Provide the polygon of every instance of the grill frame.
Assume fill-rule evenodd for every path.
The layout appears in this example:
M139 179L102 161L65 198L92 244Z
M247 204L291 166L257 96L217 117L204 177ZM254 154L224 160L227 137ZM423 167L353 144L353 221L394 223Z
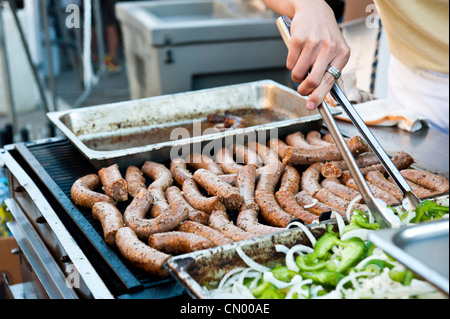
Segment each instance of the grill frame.
M96 169L90 163L73 145L66 137L40 141L16 144L8 151L35 183L44 196L48 201L63 224L89 260L107 287L117 299L163 299L182 298L186 296L185 289L172 278L162 279L153 277L135 268L125 261L117 250L107 245L104 240L101 225L93 219L89 210L75 206L70 197L70 188L77 178L92 173L96 173ZM61 151L68 152L67 155L57 153ZM66 176L68 170L73 172Z

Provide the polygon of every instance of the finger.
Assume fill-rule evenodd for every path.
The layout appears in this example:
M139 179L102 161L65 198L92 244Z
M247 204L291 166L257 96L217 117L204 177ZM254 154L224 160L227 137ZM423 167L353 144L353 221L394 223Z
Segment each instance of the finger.
M320 54L314 63L313 67L309 75L307 75L303 82L299 85L298 91L302 96L307 96L311 94L320 86L322 82L328 66L335 58L334 54L330 52Z
M325 97L330 91L336 81L336 79L333 75L328 72L325 72L320 85L309 95L309 98L307 103L307 107L309 110L313 110L317 108L323 101ZM345 66L348 62L350 53L346 50L343 54L337 56L330 64L331 65L342 71Z
M313 59L317 54L318 49L312 48L314 49L306 48L302 51L302 52L293 70L292 71L292 78L294 82L299 84L303 82L308 76L308 72L313 66L314 61ZM319 81L318 86L320 83Z

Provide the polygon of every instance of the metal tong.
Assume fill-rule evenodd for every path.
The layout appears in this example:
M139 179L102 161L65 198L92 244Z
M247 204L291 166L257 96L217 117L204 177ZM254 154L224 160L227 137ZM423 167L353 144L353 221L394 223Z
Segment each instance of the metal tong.
M383 228L401 228L403 225L399 217L382 201L374 196L370 188L356 162L349 148L334 119L325 100L318 109L322 116L327 127L350 170L352 176L359 189L363 199L379 225ZM411 187L404 178L360 116L348 99L336 81L330 93L339 103L359 131L392 179L402 192L403 196L402 207L407 210L412 210L416 209L420 202L419 198L415 195ZM286 16L282 16L277 21L277 26L287 47L290 48L291 39L290 30L291 22L290 18Z

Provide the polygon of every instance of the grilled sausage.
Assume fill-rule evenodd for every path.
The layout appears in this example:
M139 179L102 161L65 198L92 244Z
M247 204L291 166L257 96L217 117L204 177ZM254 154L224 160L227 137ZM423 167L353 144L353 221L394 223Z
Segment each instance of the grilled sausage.
M301 190L306 192L310 195L313 196L322 188L320 184L320 182L321 170L324 164L319 162L314 164L310 166L303 172L301 180Z
M289 146L297 148L311 149L316 148L316 147L308 143L303 133L301 132L297 132L286 136L286 144Z
M226 175L222 175L218 176L222 181L227 183L228 184L233 187L236 187L237 183L237 174L230 174Z
M360 192L354 189L342 184L337 180L329 179L324 179L326 180L322 181L321 186L329 191L335 195L344 199L350 202L357 197L361 195ZM358 203L362 203L362 199L358 201Z
M366 180L372 184L375 185L394 196L397 200L401 202L403 199L403 195L399 188L394 184L389 181L381 172L377 171L370 171L372 172L368 172L366 176Z
M190 155L188 160L187 161L187 165L197 170L202 169L208 170L212 172L217 175L221 175L225 174L223 170L220 165L210 158L209 157L202 154L195 154L195 153Z
M414 193L420 198L425 198L430 197L436 195L438 195L438 192L429 190L408 180L407 181L407 182L411 187ZM394 184L395 183L391 177L388 177L388 181Z
M151 208L151 217L156 218L167 211L169 207L169 205L166 199L165 192L163 189L159 188L149 188L148 190L150 193L153 199L153 204Z
M286 228L289 224L294 218L293 216L283 210L279 205L273 193L265 191L256 191L255 199L260 209L261 215L266 222L270 225L276 227Z
M200 222L203 224L207 224L209 217L205 212L194 209L188 202L183 195L181 191L178 187L173 186L168 188L166 192L167 202L168 200L169 205L183 209L189 211L188 218L190 220Z
M106 168L103 168L98 172L105 194L111 196L115 201L119 202L128 201L128 189L126 180L122 178L119 168L117 164L116 164Z
M190 210L176 203L169 206L168 210L157 217L152 219L146 219L146 216L151 207L153 200L149 190L141 190L124 212L124 221L127 226L134 230L140 239L147 242L149 236L152 234L171 231L177 227L182 222L188 218Z
M337 161L325 163L321 171L323 177L332 179L341 177L343 172L349 170L348 166L345 161ZM359 168L366 168L370 166L381 164L375 154L370 152L371 153L360 154L355 160Z
M261 224L258 219L258 211L254 209L243 209L239 214L236 223L237 226L247 232L256 234L261 235L268 235L280 232L286 230L282 228L273 227Z
M236 157L236 162L240 164L250 165L254 165L258 168L263 166L264 164L262 160L258 154L256 152L249 148L243 145L237 144L235 145L234 146L234 153Z
M179 231L189 233L193 233L204 237L209 239L215 246L221 246L233 243L234 242L231 238L216 230L206 225L205 225L190 221L186 221L181 224L177 229Z
M322 137L321 133L317 131L310 131L306 136L306 140L310 145L317 146L324 146L326 147L331 145L335 143L330 143L323 140Z
M72 199L76 205L91 209L95 203L100 202L107 202L111 204L116 205L116 201L111 197L107 195L95 191L93 191L101 186L101 182L99 177L95 174L90 174L79 179L74 183L71 189L71 195Z
M264 163L265 164L266 164L272 160L275 159L279 160L279 158L278 154L276 150L273 150L267 146L260 143L253 141L249 141L251 142L248 142L247 146L258 154L262 159Z
M123 218L121 212L114 205L104 202L98 202L93 206L92 210L92 214L94 219L101 222L102 227L105 240L106 243L112 246L116 245L115 244L115 237L118 230L124 226Z
M329 212L333 211L340 214L341 216L345 216L346 212L337 209L319 201L304 191L299 192L295 197L299 204L303 206L306 210L315 215L320 216L322 213ZM315 203L315 205L311 207L310 206Z
M256 234L247 232L235 225L230 221L229 217L226 212L220 211L215 211L210 215L210 219L209 226L219 231L224 234L228 237L235 241L240 241L249 239L259 236Z
M281 180L281 184L279 190L275 195L277 201L281 208L288 213L296 218L303 220L306 224L310 224L319 219L317 216L312 214L307 211L301 206L298 203L295 198L295 195L299 192L300 184L300 174L297 169L291 166L287 166Z
M116 245L123 257L136 267L150 274L161 277L168 277L169 273L164 266L167 261L171 256L156 250L152 248L140 241L135 232L130 227L126 227L119 229L116 235Z
M142 168L142 172L147 176L153 179L153 183L150 184L149 189L160 189L165 192L173 183L173 177L171 171L163 165L155 162L148 161L144 163Z
M184 196L189 204L194 208L209 214L216 210L225 209L222 198L218 196L208 197L203 196L203 195L199 189L197 184L194 179L189 179L184 182L183 186L183 190Z
M194 174L194 179L199 185L205 189L208 194L212 196L218 196L223 198L225 206L229 209L233 211L238 211L244 204L244 200L240 193L238 189L226 183L222 179L212 172L204 169L198 169Z
M283 159L287 150L291 147L279 139L275 138L273 138L268 141L268 145L269 149L277 153L279 157L279 158Z
M146 187L146 180L142 172L138 167L134 166L129 166L126 173L125 179L127 182L129 195L134 198L136 196L140 189L145 189Z
M185 180L194 178L193 177L193 176L189 170L187 168L187 164L185 160L181 158L176 158L171 161L170 170L172 174L173 178L178 185L183 186Z
M400 172L405 178L427 189L438 192L440 195L449 191L449 181L445 178L429 172L416 170L412 169L405 169Z
M226 148L222 148L218 153L216 156L216 160L226 174L237 174L242 166L242 165L236 163L233 156L232 152L228 149Z
M376 186L371 183L367 183L369 187L369 188L375 197L381 200L386 203L386 204L391 206L394 205L398 205L401 203L396 198L387 192ZM346 186L350 187L358 191L359 191L354 179L351 179L347 181Z
M257 178L256 173L256 167L252 165L248 165L241 168L238 174L237 182L237 186L241 195L244 200L244 208L240 209L254 209L259 211L259 208L255 200L256 178Z
M257 191L263 191L268 192L274 194L281 177L283 174L286 166L277 159L272 159L260 170L261 174L257 186Z
M148 245L153 248L164 253L176 255L189 253L206 249L211 248L215 246L210 240L202 236L192 233L188 233L176 231L171 232L154 234L149 236Z
M289 147L285 150L283 159L283 163L287 165L308 165L313 164L317 162L323 162L340 161L343 159L341 154L339 150L335 144L331 144L333 145L323 147L308 149ZM347 143L350 150L354 156L364 153L368 151L368 146L361 137L356 136L351 139Z
M350 202L340 197L335 195L331 192L324 188L323 188L318 192L316 193L314 197L320 202L330 206L341 211L346 211L349 206ZM362 211L367 211L368 209L366 205L362 204L354 204L353 209L361 210Z
M414 165L414 160L412 156L404 152L400 152L392 158L392 163L396 166L398 170L403 170L409 168L413 163ZM369 166L361 169L361 172L365 177L369 171L379 171L384 174L386 175L387 173L383 165L381 164L376 164L378 165ZM344 171L342 174L341 181L345 184L348 180L353 178L352 177L350 171Z
M295 194L289 191L285 190L279 190L275 195L277 201L281 208L289 214L295 218L300 219L306 223L304 224L311 224L319 219L319 217L309 212L299 204L295 198Z
M285 170L282 176L279 191L287 191L296 194L299 192L300 187L300 183L301 177L299 172L295 167L291 166L286 166Z

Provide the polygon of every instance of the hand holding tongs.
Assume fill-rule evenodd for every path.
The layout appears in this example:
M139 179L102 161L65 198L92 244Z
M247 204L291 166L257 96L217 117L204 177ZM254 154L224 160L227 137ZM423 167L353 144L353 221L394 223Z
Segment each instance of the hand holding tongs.
M325 100L318 108L336 144L349 168L350 171L361 193L363 199L382 228L399 228L403 225L398 216L383 202L375 197L369 187L354 158L332 115ZM416 209L420 202L419 198L415 195L411 187L403 177L360 116L354 108L336 81L331 91L332 96L336 99L352 121L393 180L402 192L404 197L402 204L406 210L412 210ZM290 30L291 22L290 17L284 16L277 19L277 25L284 41L289 49L291 40Z

